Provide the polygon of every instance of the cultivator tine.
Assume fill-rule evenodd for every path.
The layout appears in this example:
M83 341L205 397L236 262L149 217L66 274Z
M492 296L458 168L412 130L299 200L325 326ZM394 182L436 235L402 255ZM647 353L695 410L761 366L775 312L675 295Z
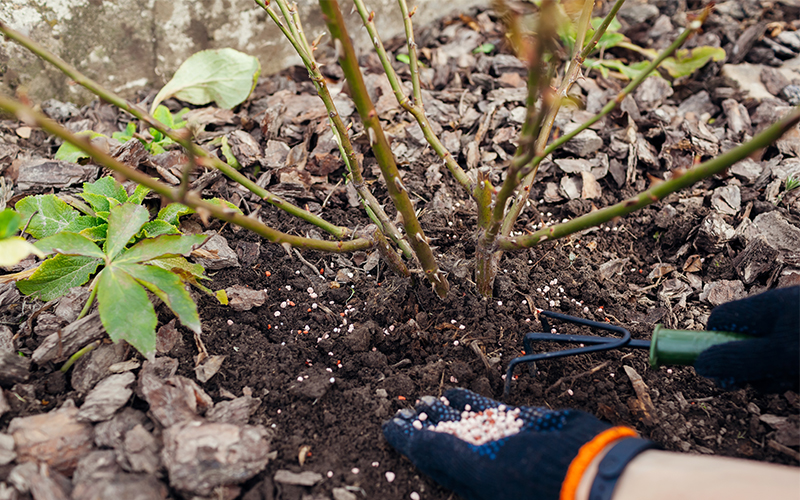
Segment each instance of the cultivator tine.
M551 329L547 318L557 319L566 322L590 327L597 330L611 332L621 335L621 337L607 337L588 335L559 334L540 332L527 333L522 341L526 353L531 353L534 341L564 342L585 345L582 347L520 356L511 360L507 369L504 394L509 396L514 369L520 363L533 363L533 376L535 376L535 362L540 360L557 358L603 351L625 347L649 348L651 342L632 340L629 331L622 327L571 316L550 311L542 311L539 316L546 331Z

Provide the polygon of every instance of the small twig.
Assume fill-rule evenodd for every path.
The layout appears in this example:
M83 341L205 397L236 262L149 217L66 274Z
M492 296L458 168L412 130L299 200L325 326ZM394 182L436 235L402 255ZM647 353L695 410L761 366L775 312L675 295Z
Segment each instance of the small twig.
M299 250L295 248L294 251L300 261L308 267L320 278L324 280L324 278L317 268L303 257Z
M585 376L593 374L609 365L611 361L606 361L599 364L588 370L583 372L562 377L552 384L545 390L545 394L549 393L553 391L558 388L561 384L567 382L571 383Z

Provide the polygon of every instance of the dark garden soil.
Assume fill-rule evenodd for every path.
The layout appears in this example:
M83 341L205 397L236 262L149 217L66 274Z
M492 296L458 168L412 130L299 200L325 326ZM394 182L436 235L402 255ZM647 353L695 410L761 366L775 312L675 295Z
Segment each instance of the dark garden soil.
M357 498L406 499L415 491L424 499L453 498L387 445L380 424L422 396L461 386L512 404L581 409L613 423L628 425L672 451L736 457L798 466L800 399L796 393L763 394L749 388L725 392L687 367L649 368L647 352L628 349L541 362L536 373L520 368L507 398L503 396L503 373L510 360L521 354L523 334L541 330L537 307L627 327L636 339L648 339L657 323L680 329L702 329L714 305L772 288L800 283L800 199L795 191L775 201L789 173L800 173L800 146L770 147L726 175L709 179L621 220L519 253L503 255L492 299L480 298L472 281L476 218L470 201L419 140L418 129L384 95L379 101L404 177L452 287L447 299L438 299L424 280L397 277L370 252L339 256L311 251L289 252L246 231L216 222L202 228L199 219L188 218L184 230L217 230L235 254L236 266L208 271L212 290L235 287L267 292L264 304L239 311L198 294L204 344L209 354L226 356L217 373L200 387L216 404L246 395L258 398L245 422L269 430L274 457L253 477L202 498L289 499ZM594 130L602 146L557 154L554 162L545 162L516 230L526 232L541 223L557 223L629 197L672 170L725 151L775 118L791 81L776 91L774 99L751 99L721 75L719 61L668 88L637 95L625 112L616 111ZM343 170L318 108L304 70L296 68L262 80L250 100L235 115L220 111L207 119L208 138L244 130L259 148L235 150L249 175L337 224L364 227L370 222L341 182ZM495 185L512 149L521 101L505 95L525 86L492 14L473 12L420 30L417 38L426 64L439 55L428 80L432 100L426 104L462 166L469 162L466 151L492 102L499 102L482 143L484 165L491 167ZM788 57L769 42L742 39L747 28L769 24L797 30L798 10L779 1L767 10L757 1L713 14L700 42L730 49L745 42L747 60L762 69L779 65ZM4 433L12 419L47 412L71 399L80 408L90 387L78 391L72 373L62 377L58 364L33 365L29 381L4 386L8 407L0 422ZM19 138L19 122L0 121L0 168L9 183L19 182L36 158L52 158L56 145L36 129L28 139ZM42 304L24 299L8 284L0 290L1 319L16 338L13 349L29 356L45 337L36 333ZM659 15L628 13L623 28L638 45L659 47L676 36L686 2L650 2L663 7ZM204 196L222 196L282 232L319 235L320 231L254 198L221 178L204 183ZM80 109L52 102L43 109L75 130L114 131L128 119L99 103ZM158 356L178 359L177 374L194 380L198 348L190 332L179 325L180 338ZM602 105L622 87L619 81L592 73L575 87L583 102L600 97ZM32 184L18 187L11 202L35 192L75 192L74 188ZM591 180L556 163L569 158L594 161ZM458 46L497 43L501 55L459 55ZM748 117L745 129L737 136L725 100L731 98ZM320 473L307 487L275 473L282 470ZM638 396L626 367L640 374L653 406ZM143 160L137 165L154 174L171 168L164 159ZM163 429L155 419L142 418L158 449ZM365 154L365 173L377 179L363 133L356 142ZM148 402L139 388L126 406L147 413ZM114 450L125 472L146 471L119 458L127 453L122 445ZM0 481L17 485L9 474L19 461L0 467ZM377 75L377 61L368 55L362 61L369 74ZM577 327L554 323L559 333L589 333ZM380 180L371 184L379 199L388 200ZM155 475L170 485L163 464L155 464ZM160 326L173 318L165 307L159 309ZM631 178L625 179L631 155L636 155ZM142 358L128 349L117 360ZM182 496L172 484L167 493L171 499ZM638 139L625 143L627 126ZM594 178L600 192L587 192ZM635 57L631 52L617 51L616 57ZM277 140L292 148L281 153Z

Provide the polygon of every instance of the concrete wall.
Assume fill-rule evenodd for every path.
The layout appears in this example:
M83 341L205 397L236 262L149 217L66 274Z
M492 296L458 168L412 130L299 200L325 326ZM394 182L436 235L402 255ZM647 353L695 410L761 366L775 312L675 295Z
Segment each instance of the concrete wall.
M204 49L230 47L259 57L264 74L275 72L291 64L299 64L300 60L263 10L250 0L0 0L0 20L35 39L103 85L126 96L133 95L138 89L159 87L166 82L181 63L194 52ZM0 92L11 93L21 86L36 102L50 97L82 104L93 97L23 48L9 41L0 39ZM488 3L488 0L409 0L410 5L419 4L414 20L419 25L458 9L463 10L473 5ZM401 32L403 28L396 0L368 0L367 6L376 11L376 22L384 40ZM309 40L324 30L324 22L316 12L318 5L315 0L297 0ZM358 36L359 45L363 47L368 41L357 14L351 13L349 0L339 0L348 20L351 34Z

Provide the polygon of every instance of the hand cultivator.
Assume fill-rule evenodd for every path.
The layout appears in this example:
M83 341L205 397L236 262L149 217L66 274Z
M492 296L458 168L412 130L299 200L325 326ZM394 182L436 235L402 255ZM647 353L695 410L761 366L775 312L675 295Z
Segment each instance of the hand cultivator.
M544 329L551 333L539 332L528 333L523 340L525 355L514 358L508 365L505 381L505 395L509 394L515 366L522 363L534 363L538 361L623 348L648 349L650 365L654 368L666 365L692 365L700 353L711 346L738 340L753 338L746 334L721 331L666 330L661 324L655 326L651 340L633 340L629 331L622 327L576 317L550 311L541 311L540 318ZM553 334L547 318L553 318L566 322L590 327L596 330L619 334L621 337L608 337L593 335ZM532 354L534 341L541 341L580 344L580 347L556 351ZM535 364L530 371L535 374Z

